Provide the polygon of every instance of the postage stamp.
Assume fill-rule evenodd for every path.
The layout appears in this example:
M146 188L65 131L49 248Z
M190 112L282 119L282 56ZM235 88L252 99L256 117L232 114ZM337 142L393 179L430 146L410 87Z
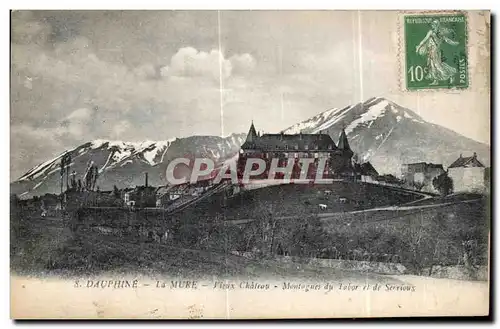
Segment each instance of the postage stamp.
M435 15L409 15L404 17L404 29L405 47L404 51L405 61L405 73L406 89L411 90L446 88L467 88L469 84L467 48L467 20L465 14L458 14Z

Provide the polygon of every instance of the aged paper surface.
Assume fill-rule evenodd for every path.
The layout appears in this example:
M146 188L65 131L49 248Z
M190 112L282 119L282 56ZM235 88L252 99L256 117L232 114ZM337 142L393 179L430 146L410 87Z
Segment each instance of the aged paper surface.
M490 15L489 11L12 11L11 16L11 249L11 317L17 319L49 318L204 319L321 318L489 315L490 177Z

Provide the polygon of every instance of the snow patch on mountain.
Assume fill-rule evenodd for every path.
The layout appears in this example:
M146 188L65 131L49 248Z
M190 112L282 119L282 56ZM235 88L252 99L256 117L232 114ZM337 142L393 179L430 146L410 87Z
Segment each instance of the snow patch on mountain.
M347 107L349 108L345 108L340 111L336 110L330 113L330 114L327 120L321 124L318 128L314 129L312 133L317 133L328 128L341 120L345 118L345 113L352 107Z
M23 181L29 179L35 179L37 178L49 169L53 167L54 163L58 160L62 158L63 155L67 153L68 152L64 152L57 156L57 157L42 163L36 166L30 170L18 179L19 181Z
M127 160L123 162L120 164L120 167L123 167L127 165L128 164L133 163L133 161L131 160Z
M297 134L304 130L314 127L318 127L317 130L319 131L322 125L332 125L331 121L336 119L337 117L336 113L343 109L336 108L328 110L317 115L311 118L306 121L299 123L287 129L285 133L290 134ZM317 126L320 125L320 127Z
M15 193L26 197L48 193L58 193L60 189L60 162L64 154L70 154L72 159L70 172L75 171L76 177L81 180L88 166L92 162L97 165L100 173L98 183L101 189L109 189L116 185L122 187L136 185L142 181L144 171L150 173L150 183L155 184L162 184L163 169L173 157L181 157L183 152L212 157L214 161L221 162L237 153L239 147L247 136L243 134L232 134L224 138L213 136L195 136L158 141L128 142L113 140L96 139L80 145L36 166L30 170L19 179L11 183L11 190Z
M411 111L396 104L391 101L381 97L373 97L364 102L342 108L334 108L321 113L309 119L294 125L282 131L287 134L296 134L301 132L314 134L333 128L338 130L344 127L347 134L352 134L354 130L360 126L369 128L379 119L384 120L387 116L387 124L394 122L398 123L405 118L418 123L426 123L420 117ZM355 138L350 136L348 138Z
M358 125L366 123L368 124L368 128L370 128L372 123L378 118L383 116L383 115L387 109L386 106L390 104L385 100L384 100L369 108L369 110L364 113L357 119L351 122L345 129L346 134L350 134Z
M107 144L107 149L113 151L105 165L99 171L103 171L120 163L130 157L141 153L145 161L152 166L163 161L163 158L168 148L175 139L169 139L171 140L159 141L129 142L105 140L95 140L91 142L91 149L97 149L104 148Z

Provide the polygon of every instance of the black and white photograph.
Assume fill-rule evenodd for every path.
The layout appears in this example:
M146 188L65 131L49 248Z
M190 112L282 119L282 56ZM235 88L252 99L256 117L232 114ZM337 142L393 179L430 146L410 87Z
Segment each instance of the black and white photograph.
M490 122L490 11L272 10L11 10L10 15L10 261L12 318L85 318L240 319L325 318L489 315L491 169Z

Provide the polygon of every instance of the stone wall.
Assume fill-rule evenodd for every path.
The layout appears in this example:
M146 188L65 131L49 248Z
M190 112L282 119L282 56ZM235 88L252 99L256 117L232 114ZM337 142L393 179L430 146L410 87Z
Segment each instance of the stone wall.
M407 273L406 267L398 263L388 263L364 261L343 260L333 259L309 258L290 256L279 256L275 255L269 261L279 262L282 265L291 267L295 267L298 265L310 267L323 267L334 268L344 270L352 270L357 271L393 275L399 275ZM251 253L244 253L240 255L252 259L258 258L257 256Z
M488 266L479 266L475 269L469 269L465 266L461 265L453 266L443 266L437 265L432 267L432 272L430 272L430 268L424 269L423 273L430 273L430 277L440 278L444 278L460 280L469 280L488 281Z
M450 177L453 181L453 193L464 192L483 192L485 188L485 168L481 167L474 167L466 168L460 167L458 168L449 168L448 172Z
M275 256L271 259L266 261L271 262L277 262L281 265L287 267L292 267L296 269L299 267L323 267L334 268L342 270L349 270L389 275L399 275L410 274L404 265L397 263L390 263L331 259L307 258L288 256ZM472 270L463 265L449 266L436 265L432 267L432 273L428 267L422 270L422 275L437 278L445 278L459 280L469 280L488 281L488 266L478 266L476 269ZM250 253L241 253L240 256L252 259L256 259L257 255ZM238 254L236 251L234 254Z

